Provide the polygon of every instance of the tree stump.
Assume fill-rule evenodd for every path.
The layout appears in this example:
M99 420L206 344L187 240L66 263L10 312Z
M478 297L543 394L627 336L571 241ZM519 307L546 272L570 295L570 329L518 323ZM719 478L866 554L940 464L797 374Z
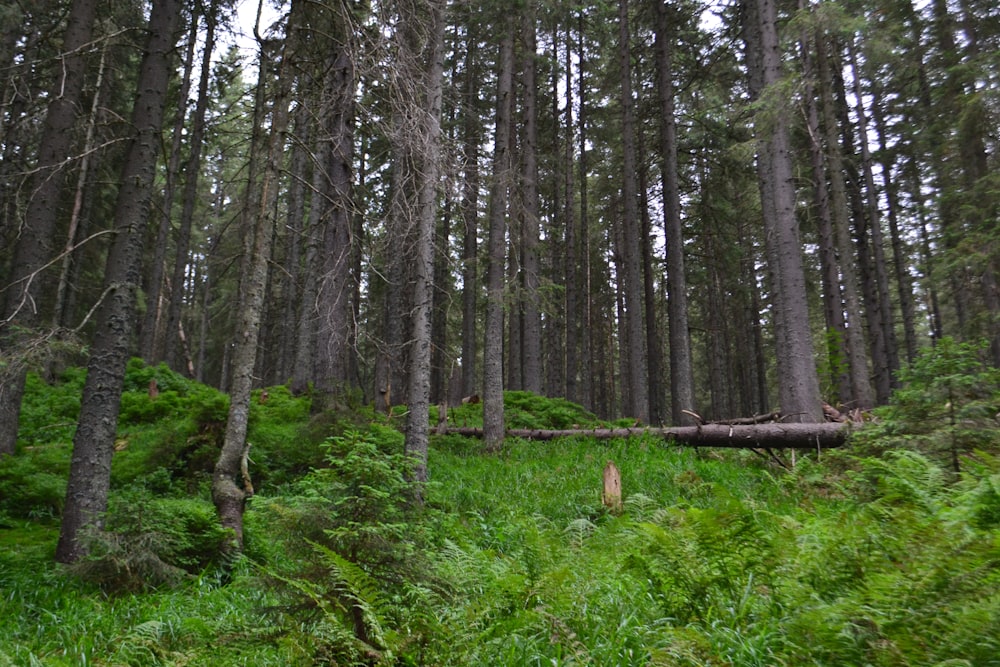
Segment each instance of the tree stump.
M603 470L603 482L602 503L614 514L621 514L623 507L620 472L614 462L609 460Z

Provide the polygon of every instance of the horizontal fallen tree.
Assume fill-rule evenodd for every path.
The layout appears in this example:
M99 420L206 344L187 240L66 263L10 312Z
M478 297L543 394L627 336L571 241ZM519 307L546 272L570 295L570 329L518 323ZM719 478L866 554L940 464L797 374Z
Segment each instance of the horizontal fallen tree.
M700 447L756 448L771 449L797 449L836 448L844 443L851 428L849 423L772 423L758 424L708 424L680 427L637 427L553 430L547 429L508 429L505 436L534 440L549 440L565 437L588 437L600 439L612 439L648 435L659 437L689 446ZM468 427L447 427L438 429L437 433L483 438L483 429Z

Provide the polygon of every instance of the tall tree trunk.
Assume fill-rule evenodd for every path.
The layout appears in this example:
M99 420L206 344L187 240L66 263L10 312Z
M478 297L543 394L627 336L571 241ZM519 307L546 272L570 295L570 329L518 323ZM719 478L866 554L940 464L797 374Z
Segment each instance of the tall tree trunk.
M524 277L522 307L522 347L521 352L523 389L542 394L542 356L541 347L540 272L538 251L540 206L538 188L538 120L536 71L537 67L536 0L529 0L528 6L522 15L523 62L522 69L523 103L523 129L521 149L522 243L522 269Z
M625 312L624 331L628 347L629 357L625 374L629 391L628 404L623 404L623 413L634 417L645 424L649 419L649 405L646 360L646 353L644 349L640 236L638 208L636 138L632 93L629 18L628 0L619 0L618 7L618 53L621 82L622 143L623 157L622 190L622 235L624 272L619 278L623 291Z
M563 222L565 234L565 262L563 268L563 283L565 287L565 308L564 313L565 335L565 396L569 401L581 403L580 374L581 363L580 346L582 317L580 311L581 298L580 271L580 257L581 235L575 210L574 191L574 162L573 71L571 30L567 22L563 70L565 77L565 115L563 129ZM553 54L556 61L558 54Z
M164 105L172 69L170 59L176 37L175 27L180 15L180 0L159 0L152 5L148 35L140 68L131 120L134 130L121 174L114 219L115 238L108 256L104 282L105 290L97 315L72 457L60 535L55 555L57 561L67 563L76 561L86 553L86 544L80 539L90 526L100 527L110 488L111 464L126 366L131 351L137 296L142 274L142 251L160 144Z
M139 353L148 363L158 363L164 359L165 335L169 336L164 320L164 307L170 295L164 284L167 258L173 221L172 216L174 197L180 172L185 123L189 106L190 86L194 69L194 59L200 25L200 5L195 5L192 9L183 66L183 71L172 131L171 147L164 176L164 186L162 210L160 216L146 290L146 310L139 332Z
M73 266L73 251L82 230L81 220L87 183L90 175L91 155L94 149L95 131L102 98L107 57L107 45L102 48L96 78L82 154L79 167L74 196L59 275L51 324L55 328L68 325L70 314L68 294L70 287L71 270Z
M850 402L853 396L844 312L844 301L835 239L831 198L827 180L823 134L815 86L813 82L817 75L809 38L804 34L800 42L800 50L803 63L807 112L807 125L813 184L813 211L817 232L826 336L828 377L832 390L836 392L835 402ZM800 0L799 5L800 10L805 9L804 3Z
M886 199L886 215L890 233L895 283L902 317L907 362L911 363L916 359L918 348L915 319L914 294L913 280L909 272L910 261L904 239L900 229L899 218L900 208L898 186L894 177L894 161L889 149L884 108L885 100L880 87L873 94L873 115L881 160L881 169Z
M313 201L322 207L322 271L316 299L318 322L315 353L316 357L315 386L320 398L320 406L350 385L353 353L353 286L352 269L353 247L352 228L354 207L352 181L354 150L354 115L356 88L351 16L335 9L329 18L330 30L335 32L330 44L320 115L323 120L322 138L325 146L321 159L326 179L319 194Z
M487 248L488 258L486 289L487 306L485 323L483 405L484 443L487 451L498 451L503 447L504 431L503 379L503 348L504 286L507 206L511 167L510 147L514 57L513 30L508 17L502 29L497 86L495 134Z
M295 58L299 27L304 6L302 0L294 0L287 21L287 35L280 61L273 98L269 142L260 182L249 181L247 196L250 208L245 211L246 231L245 255L242 259L237 306L237 324L232 347L231 378L229 386L230 403L223 445L213 471L212 496L222 527L233 531L226 549L235 553L243 549L243 517L246 500L254 492L246 470L249 445L246 438L258 345L267 289L268 264L277 216L275 205L286 141L293 63ZM261 104L273 69L268 45L255 30L260 53L257 104Z
M482 131L475 102L478 98L479 74L478 41L470 27L470 33L467 37L464 56L464 104L462 129L463 164L462 203L463 237L462 250L462 385L461 394L464 398L477 392L477 366L478 346L477 323L479 294L478 271L478 229L480 178L479 160Z
M673 34L670 28L668 4L663 0L658 0L655 41L656 51L658 104L660 115L660 151L666 249L671 405L671 420L676 425L694 424L694 418L687 413L696 412L693 365L688 317L687 290L678 170L678 156L673 77Z
M428 480L427 468L431 356L431 314L433 299L434 237L437 208L444 60L444 24L445 0L426 0L412 9L407 3L401 3L403 67L411 86L399 88L404 97L397 102L407 106L407 116L415 120L414 135L399 139L415 142L414 155L418 168L417 178L414 182L417 226L414 252L412 328L409 362L408 414L404 450L415 462L413 473L415 481L422 483Z
M165 358L169 366L181 373L184 368L180 337L182 308L185 300L185 281L189 263L191 237L201 169L201 157L206 131L206 116L210 101L209 89L212 59L215 43L215 35L218 19L218 0L211 0L206 16L206 22L196 106L193 114L188 156L184 170L185 185L182 197L182 208L175 250L175 258L171 279L171 287L164 341Z
M886 262L880 211L872 164L873 160L869 146L868 116L864 101L854 44L849 40L848 51L853 81L853 90L856 102L855 107L859 138L862 174L864 178L866 210L872 237L872 250L874 265L875 289L878 307L877 321L871 325L880 327L885 345L885 359L879 360L887 366L875 369L876 378L881 378L882 391L879 397L880 404L888 402L890 390L899 385L894 378L899 369L899 359Z
M838 259L838 269L843 312L846 320L841 331L846 355L845 361L850 382L850 394L841 394L840 399L844 404L865 409L871 407L874 403L868 369L868 360L863 332L861 300L857 273L848 217L849 206L844 178L845 169L839 136L839 127L835 107L833 75L833 64L827 40L821 35L816 35L817 59L822 101L822 124L825 138L827 169L830 191L830 213Z
M582 277L583 310L580 337L581 359L579 401L585 408L595 409L594 371L596 359L595 339L593 335L594 316L593 311L593 295L591 281L591 234L588 211L589 212L587 106L587 56L584 44L584 31L586 24L586 13L581 9L578 15L578 36L577 51L579 62L578 83L579 113L577 121L580 217L579 224L581 239L581 264L578 275Z
M790 143L786 116L781 108L765 108L755 116L755 134L758 145L759 177L767 253L771 266L774 292L773 307L778 354L777 375L781 409L792 421L818 422L823 420L822 407L811 337L801 242L794 207L795 198ZM744 0L747 48L752 96L774 107L778 102L772 88L780 83L782 75L780 44L778 39L776 9L773 0Z
M639 180L641 235L640 240L643 274L643 304L645 323L645 344L647 352L648 384L648 418L651 424L663 424L666 417L665 403L666 389L663 379L664 371L664 363L659 321L657 314L657 283L654 277L659 274L659 264L653 260L653 232L647 195L648 187L648 171L644 162L638 173ZM644 143L640 132L639 152L644 152Z
M17 349L37 333L32 331L44 320L38 309L42 302L44 282L43 269L55 257L54 243L60 200L64 187L63 166L73 144L73 131L86 71L86 45L91 41L98 0L74 0L67 18L58 77L51 93L30 186L31 195L25 212L25 222L17 239L0 316L0 358L6 362L0 371L0 456L14 453L27 368L21 360L24 352Z

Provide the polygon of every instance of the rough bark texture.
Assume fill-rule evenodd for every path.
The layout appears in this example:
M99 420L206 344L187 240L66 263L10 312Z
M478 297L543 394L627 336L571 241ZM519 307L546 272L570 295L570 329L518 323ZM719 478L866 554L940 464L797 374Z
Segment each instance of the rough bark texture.
M759 177L767 253L772 275L773 307L777 348L777 375L780 404L784 413L800 422L818 422L822 420L820 393L811 337L802 250L795 210L795 194L787 119L774 88L782 78L781 55L776 24L776 9L773 0L749 0L744 3L751 89L765 103L755 119L755 133L758 144Z
M521 369L522 373L522 389L542 394L542 357L541 344L542 330L539 289L540 283L540 271L538 250L540 209L538 185L538 123L536 65L537 55L536 12L533 0L522 16L522 34L524 59L522 69L523 101L522 167L521 176L522 216L522 268L523 276Z
M192 125L187 162L184 170L185 182L182 198L181 216L176 242L174 264L171 276L171 291L167 317L167 325L165 338L165 357L169 367L183 373L184 364L180 337L182 310L185 303L185 276L190 264L189 259L192 230L198 195L198 184L201 171L201 157L206 131L206 116L210 101L209 86L217 23L217 0L212 0L206 14L205 43L203 48L196 106L191 121Z
M793 448L808 449L840 447L844 443L852 428L848 423L793 423L742 425L708 424L699 426L656 428L649 427L553 430L541 429L508 429L505 436L533 440L552 440L565 437L583 437L603 440L645 436L657 436L689 446L735 448ZM483 429L467 427L457 428L444 429L444 434L483 438Z
M412 342L409 357L409 401L404 450L415 461L413 473L416 482L427 482L427 468L431 357L431 314L433 298L434 235L437 207L444 59L444 0L429 0L415 11L406 4L407 12L402 15L404 36L402 48L407 52L403 58L411 87L399 89L410 94L401 103L415 105L406 115L417 119L415 133L401 139L415 142L415 156L419 166L418 179L414 182L417 224L413 276Z
M241 269L236 328L232 349L230 403L223 445L213 471L212 496L222 527L233 531L227 549L240 552L243 546L243 517L246 499L253 491L246 482L244 469L248 446L246 439L256 356L267 287L268 265L276 220L275 201L285 147L291 79L290 61L294 59L296 39L303 2L294 0L288 20L288 37L281 60L274 97L269 142L260 182L249 181L248 188L256 188L257 196L247 196L253 207L245 213L247 240ZM272 73L265 44L260 42L261 61L259 67L258 94L262 90Z
M694 376L688 318L687 293L678 171L677 138L672 63L672 36L669 26L669 6L664 0L658 0L655 42L660 119L660 145L663 188L668 300L668 326L670 369L671 423L679 425L687 423L691 419L684 411L695 411Z
M513 67L513 43L512 28L505 26L500 48L493 168L493 181L491 186L488 241L487 296L484 349L483 417L486 449L496 451L502 447L504 435L503 374L504 277L505 272L506 242L507 191L511 167L509 148Z
M31 194L14 253L0 313L0 359L22 355L17 350L19 338L33 336L32 329L44 320L38 310L44 278L40 273L47 262L55 258L55 231L64 182L62 170L73 146L73 127L78 114L78 108L85 77L86 59L85 46L91 39L98 0L74 0L70 10L63 39L60 75L56 80L46 114L37 160L29 187ZM0 456L13 453L16 443L21 403L24 391L26 368L22 363L8 363L0 372Z
M462 131L463 159L463 193L462 208L463 230L462 261L462 367L461 396L469 396L476 393L478 338L477 334L478 278L478 226L480 181L479 158L482 130L472 102L477 99L478 81L478 41L470 35L466 44L464 72L464 91L467 107L464 111Z
M149 23L149 33L140 69L131 121L135 131L130 143L121 175L114 220L115 239L108 256L105 278L105 296L98 310L77 430L74 439L66 499L56 557L59 562L73 562L85 554L85 546L80 539L82 532L90 526L100 526L101 516L107 506L113 450L126 366L130 351L135 317L137 292L141 281L143 243L160 144L160 133L171 68L169 55L175 42L174 29L180 14L180 0L160 0L153 3Z
M320 112L324 150L321 154L322 170L325 175L321 198L313 197L322 203L322 264L316 300L318 329L316 339L316 388L321 397L331 397L355 382L350 373L353 366L353 288L352 263L354 240L352 236L353 208L352 168L354 156L354 113L357 82L355 72L351 17L337 10L330 18L330 30L338 32L330 45L326 64L327 70Z
M649 409L644 329L643 325L640 229L636 175L637 167L635 128L632 93L630 55L630 38L627 0L619 0L618 16L619 50L619 69L621 84L623 162L622 185L622 262L624 273L620 279L623 289L625 312L623 326L625 343L628 347L628 361L622 360L627 381L628 397L622 408L622 412L644 422L649 420Z

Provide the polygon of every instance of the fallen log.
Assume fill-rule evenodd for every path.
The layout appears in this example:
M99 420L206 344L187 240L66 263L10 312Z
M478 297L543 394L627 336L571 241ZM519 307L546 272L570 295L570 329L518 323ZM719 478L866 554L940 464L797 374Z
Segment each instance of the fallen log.
M662 437L688 446L703 447L798 449L835 448L845 443L851 425L843 423L765 423L748 425L706 424L698 426L674 427L638 427L555 430L543 429L508 429L505 436L534 440L549 440L565 437L589 437L599 439L612 439L646 435ZM442 431L446 434L483 438L482 428L461 427L450 427Z

